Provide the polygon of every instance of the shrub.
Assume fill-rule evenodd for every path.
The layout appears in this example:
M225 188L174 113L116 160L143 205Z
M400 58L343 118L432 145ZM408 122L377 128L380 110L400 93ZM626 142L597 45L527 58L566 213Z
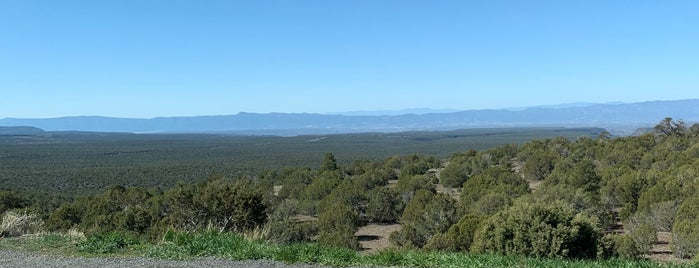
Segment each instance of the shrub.
M695 196L684 201L679 208L675 220L673 227L672 249L675 256L682 258L692 258L699 250L699 196Z
M397 221L402 214L404 205L400 196L395 190L383 187L379 187L372 191L369 197L369 201L365 211L368 221L380 223L392 223Z
M321 176L316 179L304 189L304 192L301 197L305 200L319 201L328 195L340 184L341 180L332 176Z
M275 222L284 221L289 219L297 214L299 204L297 200L289 199L285 199L276 205L268 216L268 222Z
M29 206L30 201L12 192L6 191L0 191L0 215L11 209L21 208Z
M2 218L2 224L0 224L0 235L7 237L14 237L28 234L32 234L37 232L41 230L43 223L39 216L33 213L12 211L7 211Z
M624 235L620 235L615 237L615 251L618 257L629 259L639 258L642 252L639 250L638 246L632 237Z
M326 153L322 162L319 169L321 172L326 171L334 171L338 170L338 166L335 157L332 153Z
M318 203L318 212L322 214L324 212L337 204L343 204L355 211L361 211L367 200L367 192L359 186L354 178L344 180L328 195Z
M356 228L352 228L346 225L339 225L335 230L331 231L324 231L320 232L317 242L321 245L336 247L346 248L355 250L359 250L361 248L359 243L357 239L354 235Z
M286 221L271 222L266 225L268 231L263 238L264 240L272 243L283 244L296 243L310 241L312 237L318 233L318 227L316 222L296 222L292 220L284 220Z
M650 221L650 217L635 215L630 217L626 225L630 231L628 235L635 243L638 251L642 254L648 253L652 248L652 247L657 241L657 229Z
M676 224L674 225L672 237L672 250L674 255L680 258L691 258L697 254L699 250L699 228L696 222L692 222L684 220L680 221L676 221Z
M77 208L76 208L74 204L64 204L52 212L49 216L45 223L46 230L53 231L66 230L70 229L80 223L84 212Z
M203 209L204 217L207 221L216 223L221 230L231 230L239 232L252 229L263 224L266 220L266 206L263 202L262 195L249 185L243 182L227 182L223 180L218 180L207 183L204 187L200 187L198 193L193 198L196 206Z
M429 191L435 193L435 187L431 180L427 176L421 175L416 175L406 176L402 174L398 181L396 189L406 198L403 199L407 202L414 196L417 191L424 190Z
M645 180L645 176L641 176L639 172L626 167L620 168L610 168L605 170L605 185L601 189L602 192L608 204L615 207L622 207L618 214L622 219L626 219L636 211L639 197L643 189L647 183Z
M483 221L483 218L473 215L465 215L455 224L450 227L446 233L441 233L433 236L425 246L425 249L434 250L467 252L472 244L475 232Z
M457 162L452 159L452 162L449 163L441 173L441 183L446 187L457 188L462 187L463 183L468 180L468 179L472 173L472 171L468 163Z
M344 247L352 249L359 249L359 244L356 237L354 235L358 228L359 221L357 212L353 210L348 206L342 203L338 203L321 213L318 221L319 233L318 244L340 247Z
M663 231L671 231L677 211L678 207L674 201L667 201L663 202L660 202L650 205L649 217L649 221L653 224L656 229Z
M415 196L406 207L401 218L402 229L395 232L390 235L390 239L393 244L403 247L410 248L421 248L436 234L445 232L454 222L456 214L455 211L455 202L450 196L443 194L433 194L432 192L421 190L416 193Z
M582 214L576 214L571 206L563 202L545 203L528 203L520 202L509 208L496 214L488 219L482 227L476 232L472 248L477 252L486 253L496 253L510 255L519 255L554 258L558 257L575 258L592 258L596 256L598 240L600 233L596 225L596 219Z
M505 207L510 205L513 199L529 192L529 187L527 183L517 175L504 168L490 168L481 173L472 177L463 184L462 192L460 202L460 215L473 214L489 216Z
M541 150L533 153L527 159L522 167L522 171L528 179L535 180L544 180L553 170L555 161L557 160L555 155L549 151L545 151Z
M612 258L637 259L641 256L641 252L633 238L627 235L607 234L600 239L598 254L598 257L603 259Z
M422 163L417 163L419 164L410 164L406 166L404 166L401 170L401 175L403 176L424 175L429 169L429 168L426 164Z
M618 236L615 234L613 234L609 233L611 234L606 234L600 238L598 242L597 253L597 257L600 259L607 259L612 258L617 256L616 253L614 246L614 236Z
M292 199L299 199L304 192L304 188L311 183L314 177L310 169L306 168L295 168L287 167L282 170L281 175L282 178L281 189L278 194L280 198L285 199L289 198Z
M232 231L241 232L253 229L263 224L266 220L266 206L260 193L247 182L230 182L223 179L217 179L195 186L181 185L169 190L164 194L162 204L158 205L158 209L164 218L160 220L160 226L170 226L182 230L197 230L211 225L222 231Z

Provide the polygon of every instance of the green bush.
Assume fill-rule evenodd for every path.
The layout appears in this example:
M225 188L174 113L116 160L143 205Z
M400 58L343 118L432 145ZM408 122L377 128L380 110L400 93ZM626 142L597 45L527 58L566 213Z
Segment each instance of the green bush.
M473 215L465 215L455 224L450 227L446 233L440 233L432 237L425 246L424 248L430 250L453 251L468 252L473 241L475 232L480 226L483 221L483 218Z
M455 208L455 201L449 196L445 194L435 194L429 191L421 190L416 193L414 198L408 203L401 218L401 230L395 232L390 235L390 239L392 243L398 246L409 248L421 248L436 234L445 232L454 223L456 215Z
M332 153L326 153L322 162L320 166L319 172L320 171L322 172L327 171L334 171L338 170L338 166L335 157Z
M469 163L459 162L452 160L445 168L440 174L440 178L441 182L445 187L458 188L462 187L464 182L466 182L472 173L472 168L467 164Z
M640 175L640 172L632 170L631 168L625 167L621 168L615 167L604 170L605 178L605 185L600 189L609 205L616 207L621 207L619 215L622 219L626 219L636 211L638 203L638 199L643 189L647 184L645 177Z
M246 181L231 182L223 179L217 179L206 182L196 186L180 185L164 193L162 204L159 204L157 209L163 217L159 222L163 226L170 226L182 230L195 230L207 227L215 227L222 231L233 231L240 232L253 229L266 221L266 211L267 207L263 200L262 194Z
M528 179L533 180L543 180L550 175L554 167L555 163L557 159L556 155L551 152L542 150L538 150L532 153L527 159L522 168L522 171Z
M699 251L699 228L696 227L696 222L682 221L678 222L673 230L672 239L672 250L674 255L680 258L691 258L695 256Z
M266 221L266 206L263 201L261 193L257 192L256 189L246 182L229 182L222 179L209 182L199 188L197 194L193 198L195 206L202 209L204 213L204 219L209 223L214 223L222 230L232 230L238 232L249 230L261 225Z
M415 194L417 191L424 190L432 192L436 192L435 187L431 180L427 176L423 175L418 175L404 176L402 173L398 181L396 189L405 197L406 202L410 200Z
M317 212L321 214L330 209L337 204L343 204L355 211L361 211L367 200L367 192L361 186L355 178L349 178L344 180L328 195L319 202Z
M597 251L597 244L600 234L596 224L596 219L580 214L576 214L571 206L563 202L545 203L528 203L520 202L509 208L496 214L488 219L480 229L476 232L472 249L476 252L553 258L561 257L568 258L595 258Z
M29 206L30 201L12 192L6 191L0 191L0 216L7 211L12 209L21 208Z
M69 204L64 204L52 212L49 216L45 223L45 228L50 231L68 230L80 223L85 212L78 207L77 208L75 203L71 203Z
M699 196L695 196L686 200L681 205L678 210L673 227L672 251L675 256L682 258L691 258L699 252Z
M322 245L350 248L351 249L359 249L359 244L357 239L354 235L358 228L359 222L358 213L345 204L337 203L320 214L318 222L319 232L318 243Z
M339 225L335 230L329 231L325 230L320 232L317 242L321 245L359 250L361 248L359 243L357 239L354 235L356 228L352 228L346 225Z
M611 234L605 234L600 240L598 246L598 258L603 259L617 258L630 259L637 259L641 256L641 252L633 238L627 235Z
M332 176L323 176L317 178L310 184L304 189L304 193L300 198L304 200L319 201L328 195L340 184L341 180Z
M298 222L291 220L283 220L285 221L271 222L267 223L266 227L268 230L264 238L265 241L277 244L285 244L305 242L310 241L312 237L318 234L318 227L316 222Z
M271 208L271 210L268 214L268 222L276 222L288 220L297 214L299 203L297 200L289 199L285 199L280 202Z
M653 245L657 242L657 228L650 222L648 217L641 217L635 216L630 218L626 225L629 230L628 236L634 241L639 252L642 254L648 253L652 249Z
M631 259L639 258L643 252L639 249L638 245L632 237L627 235L618 235L614 237L614 247L616 255L617 256L622 258Z
M311 183L314 177L310 169L306 168L295 168L287 167L282 170L280 177L282 178L281 189L278 194L279 198L286 199L299 199L304 192L304 188Z
M618 236L615 234L605 234L599 239L597 247L597 252L596 254L598 259L609 259L614 257L618 257L616 254L614 242L615 240L614 236Z
M380 187L373 190L370 194L368 203L365 211L368 222L383 223L392 223L397 222L401 215L402 214L404 205L399 193L392 189Z
M77 199L71 203L62 205L48 216L47 225L48 230L65 230L75 227L87 233L99 233L115 231L131 232L156 237L169 228L190 231L213 226L221 231L232 231L241 232L253 229L263 224L266 220L266 203L260 191L250 182L241 179L233 182L220 178L214 178L197 185L181 184L165 192L155 191L147 191L142 188L126 188L119 186L112 187L102 194Z
M516 174L504 168L493 167L488 169L481 173L472 177L467 181L463 185L460 201L460 215L470 214L487 216L491 215L505 207L509 206L514 198L518 197L530 192L528 184Z

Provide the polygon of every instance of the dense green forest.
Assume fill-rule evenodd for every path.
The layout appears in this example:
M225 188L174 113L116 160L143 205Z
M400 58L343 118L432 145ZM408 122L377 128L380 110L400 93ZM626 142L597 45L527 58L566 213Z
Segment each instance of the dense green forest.
M314 241L320 245L360 250L360 238L355 234L360 227L370 224L400 224L400 229L390 234L390 242L395 248L424 251L445 251L552 258L574 259L643 258L657 241L659 233L671 234L671 253L682 259L694 258L699 251L699 152L699 124L690 126L667 117L657 125L654 132L637 136L614 138L603 132L590 136L544 138L522 143L508 143L495 147L476 150L445 143L442 148L451 147L452 155L408 154L384 157L379 154L351 161L338 161L336 155L360 153L359 145L345 145L347 150L324 154L315 165L292 165L279 169L263 169L251 176L230 177L225 171L194 183L184 182L171 187L155 188L149 186L113 186L105 191L59 204L47 205L39 198L28 198L11 191L0 192L0 212L32 218L35 226L51 231L80 230L92 238L119 232L135 239L177 241L178 232L213 230L223 233L237 233L276 244L292 244ZM332 137L312 139L327 143ZM289 152L304 146L289 145ZM158 145L166 149L174 140ZM128 246L130 240L119 240L122 246ZM377 141L360 148L379 146ZM136 151L138 145L121 151ZM480 135L479 139L487 140L488 135ZM46 154L37 148L36 155ZM162 152L163 159L172 154Z

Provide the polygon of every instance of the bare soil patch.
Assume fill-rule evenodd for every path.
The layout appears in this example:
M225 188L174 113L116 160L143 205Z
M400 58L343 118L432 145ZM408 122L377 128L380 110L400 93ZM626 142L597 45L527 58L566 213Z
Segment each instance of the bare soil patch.
M365 226L361 227L355 234L359 241L364 253L374 253L382 250L391 247L389 237L391 233L400 229L400 224L380 225L382 224L372 224Z
M678 264L689 263L691 260L683 259L679 258L673 255L671 250L670 245L672 241L672 232L664 232L660 231L662 232L658 232L658 240L649 253L645 257L651 260L662 263L674 263Z

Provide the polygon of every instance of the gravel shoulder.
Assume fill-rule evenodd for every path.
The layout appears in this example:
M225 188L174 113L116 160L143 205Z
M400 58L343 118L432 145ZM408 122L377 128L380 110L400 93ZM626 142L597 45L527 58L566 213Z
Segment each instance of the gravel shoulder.
M21 267L81 268L94 267L118 268L135 267L140 267L177 268L184 267L188 268L211 267L239 267L262 268L321 268L330 266L326 266L303 264L296 264L290 265L278 262L263 260L255 260L233 261L210 257L183 261L167 260L138 257L123 257L93 258L51 255L33 252L10 250L0 250L0 267L8 268Z

